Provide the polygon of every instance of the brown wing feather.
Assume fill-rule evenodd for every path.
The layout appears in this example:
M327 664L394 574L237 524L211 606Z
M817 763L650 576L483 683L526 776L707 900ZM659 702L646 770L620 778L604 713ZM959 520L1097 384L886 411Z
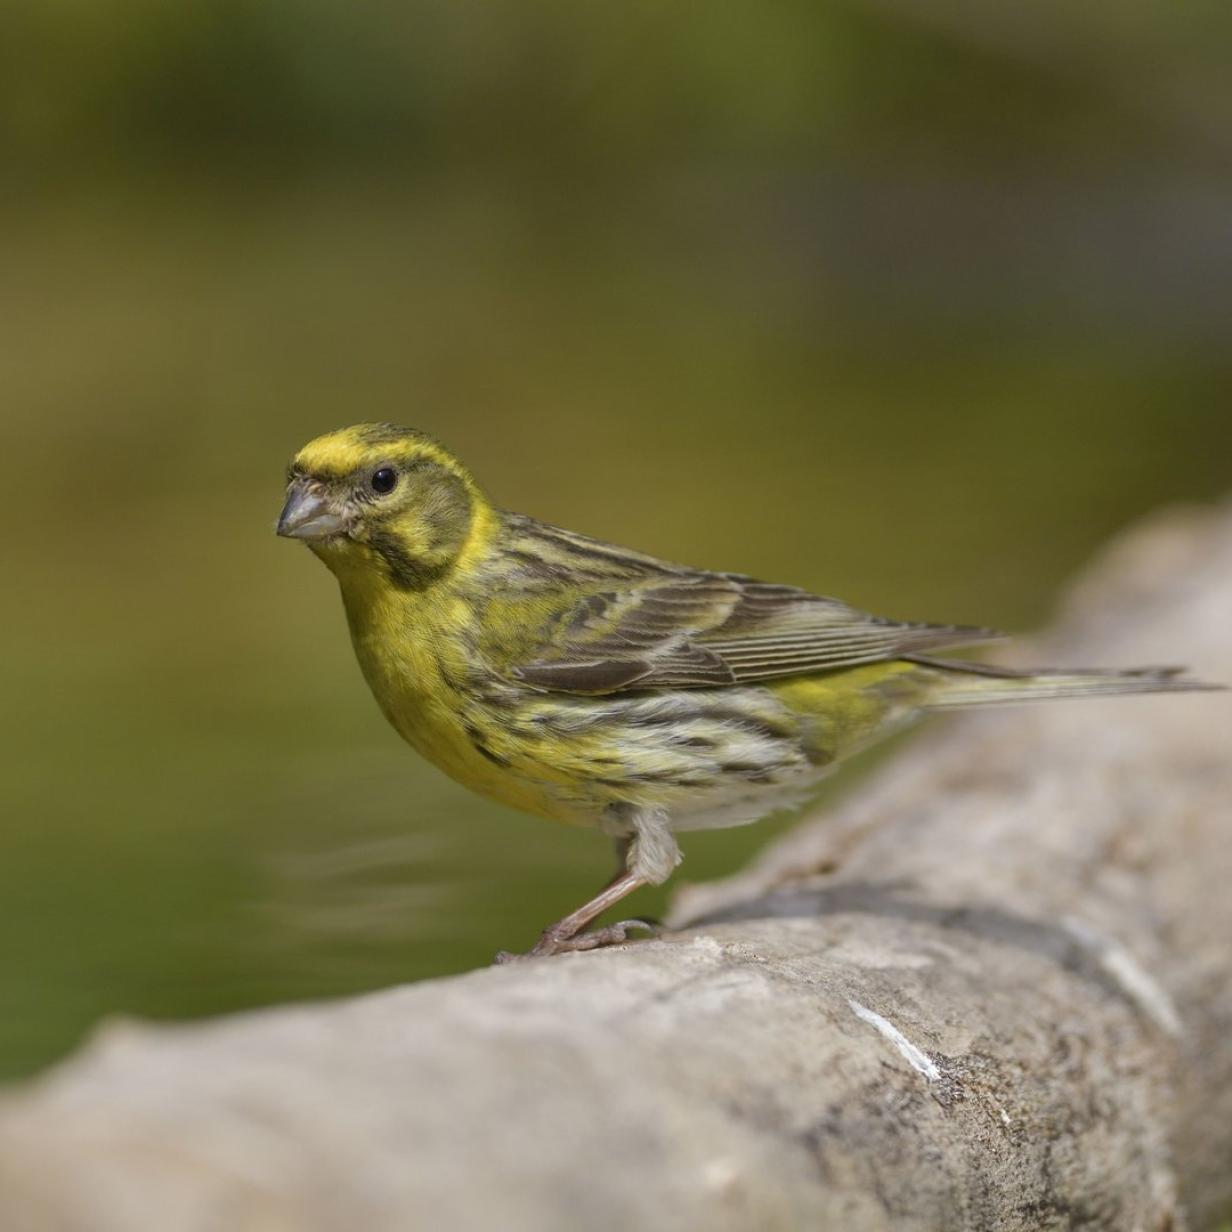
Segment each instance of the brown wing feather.
M591 594L569 589L570 601L543 630L540 654L510 670L519 681L539 689L585 694L604 694L636 689L710 687L753 682L871 663L925 650L993 639L999 635L983 628L900 622L863 613L843 603L787 586L763 583L738 575L703 572L669 565L546 527L534 529L550 543L555 568L573 547L586 552L586 564L600 548L611 563Z

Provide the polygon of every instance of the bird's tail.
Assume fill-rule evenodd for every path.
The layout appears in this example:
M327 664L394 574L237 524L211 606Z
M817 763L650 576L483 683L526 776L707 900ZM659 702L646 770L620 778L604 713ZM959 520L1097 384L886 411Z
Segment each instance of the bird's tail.
M1148 667L1132 669L1045 669L1024 671L967 662L912 655L911 660L935 671L938 679L925 704L930 710L1065 698L1143 693L1221 690L1226 686L1208 683L1183 676L1184 667Z

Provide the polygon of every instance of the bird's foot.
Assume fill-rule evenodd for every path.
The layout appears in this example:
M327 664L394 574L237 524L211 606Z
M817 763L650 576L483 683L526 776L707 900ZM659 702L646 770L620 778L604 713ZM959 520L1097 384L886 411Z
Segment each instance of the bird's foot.
M653 921L642 919L629 919L597 929L568 936L562 935L553 928L546 929L536 944L531 950L523 954L501 951L494 957L496 965L568 952L577 952L595 949L627 941L629 930L643 929L652 936L657 936L661 927Z

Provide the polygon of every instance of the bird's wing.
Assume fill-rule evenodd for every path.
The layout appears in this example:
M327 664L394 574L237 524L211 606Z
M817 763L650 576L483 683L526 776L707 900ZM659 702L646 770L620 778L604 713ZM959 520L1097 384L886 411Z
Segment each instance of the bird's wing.
M625 576L610 588L594 589L579 599L576 592L547 620L528 657L508 670L517 681L538 689L583 694L604 694L637 689L708 687L739 684L854 666L947 646L989 640L999 635L983 628L899 622L863 613L841 602L787 586L762 583L742 576L668 567L631 554L622 558Z

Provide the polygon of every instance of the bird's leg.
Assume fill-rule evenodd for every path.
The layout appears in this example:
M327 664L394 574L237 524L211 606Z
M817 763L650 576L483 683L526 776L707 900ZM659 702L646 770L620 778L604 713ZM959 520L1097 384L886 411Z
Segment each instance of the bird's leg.
M639 875L622 868L598 894L573 912L546 928L533 948L523 956L503 951L497 955L497 962L502 963L521 958L540 957L562 952L592 949L625 941L630 928L644 928L654 933L654 926L640 920L628 920L590 932L582 931L598 916L646 883Z
M679 852L666 826L666 816L636 813L630 815L622 833L616 834L616 846L619 862L618 872L599 893L572 913L545 929L534 947L525 956L503 951L495 958L499 964L519 958L541 957L562 952L588 950L625 941L629 930L639 928L655 934L657 927L643 920L627 920L588 932L584 931L592 921L640 887L665 881L679 859Z
M591 922L635 890L647 883L636 873L622 870L593 898L569 915L547 928L531 951L533 957L569 950L587 950L624 941L628 929L641 927L653 932L653 926L637 920L624 921L588 932L584 931Z

